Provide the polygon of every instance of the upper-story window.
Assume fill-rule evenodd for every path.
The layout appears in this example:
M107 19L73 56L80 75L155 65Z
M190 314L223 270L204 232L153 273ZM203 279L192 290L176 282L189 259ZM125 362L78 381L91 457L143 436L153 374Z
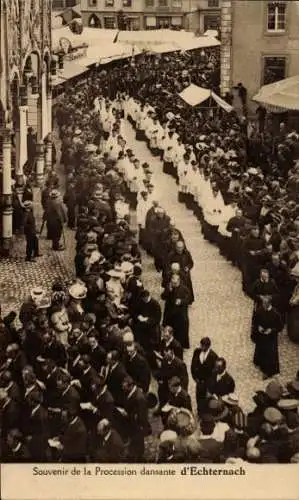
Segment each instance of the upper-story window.
M159 6L162 7L167 7L168 5L168 0L159 0L158 3Z
M182 7L182 0L172 0L172 7L176 9L181 9Z
M154 5L154 0L145 0L145 7L153 7Z
M284 32L286 28L286 4L283 2L268 2L267 9L267 30L270 32Z
M132 0L123 0L123 7L132 7Z
M208 6L209 8L214 7L219 7L219 0L208 0Z

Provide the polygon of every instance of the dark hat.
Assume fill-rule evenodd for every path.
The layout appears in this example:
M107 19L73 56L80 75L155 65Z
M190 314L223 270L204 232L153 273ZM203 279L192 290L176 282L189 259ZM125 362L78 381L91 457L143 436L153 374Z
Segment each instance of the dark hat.
M278 401L281 399L283 392L283 386L276 380L272 380L267 386L265 390L265 392L269 398L273 401Z

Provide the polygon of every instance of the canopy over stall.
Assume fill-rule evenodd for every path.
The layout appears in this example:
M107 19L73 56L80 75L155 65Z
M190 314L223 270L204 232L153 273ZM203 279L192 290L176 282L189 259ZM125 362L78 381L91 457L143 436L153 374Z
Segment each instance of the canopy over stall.
M292 110L299 111L299 75L293 77L287 78L271 84L263 86L260 90L252 99L268 108L272 111L281 112L287 110Z
M223 109L228 113L234 110L232 106L231 106L219 96L209 89L203 88L198 86L194 84L191 84L180 93L179 95L185 102L191 106L197 106L205 101L210 98Z
M183 51L216 46L220 45L219 41L212 37L206 36L197 37L191 32L167 30L131 31L122 31L84 27L82 34L75 34L67 27L52 30L52 44L54 53L60 50L62 45L68 45L72 48L79 46L86 45L89 47L96 47L101 48L105 43L105 47L114 42L123 45L134 46L135 52L145 50L158 53L162 53L185 50Z

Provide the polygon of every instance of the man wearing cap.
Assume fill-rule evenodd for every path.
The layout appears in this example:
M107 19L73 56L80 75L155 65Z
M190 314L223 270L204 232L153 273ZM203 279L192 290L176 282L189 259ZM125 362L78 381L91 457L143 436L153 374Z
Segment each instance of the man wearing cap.
M33 211L33 202L29 200L24 202L23 206L25 211L24 220L24 232L26 239L26 262L35 262L35 257L41 256L39 253L39 246L38 242L35 217Z

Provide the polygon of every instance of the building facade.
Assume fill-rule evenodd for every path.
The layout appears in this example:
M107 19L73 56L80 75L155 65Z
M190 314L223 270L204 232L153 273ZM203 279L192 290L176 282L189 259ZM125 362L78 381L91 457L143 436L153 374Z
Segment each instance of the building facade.
M299 1L295 0L289 1L255 1L245 0L241 2L237 0L223 0L223 7L221 21L221 33L226 35L226 42L222 41L223 45L221 50L223 55L222 68L222 90L242 82L247 89L249 98L256 94L261 86L289 77L297 75L299 71Z
M138 30L164 28L172 27L188 29L197 32L203 32L209 29L216 29L220 24L220 8L221 0L81 0L81 12L84 26L112 29L121 28L119 29Z
M39 186L43 183L45 162L50 169L52 145L50 133L52 128L51 117L52 103L51 80L51 0L0 0L0 134L0 144L1 214L0 226L1 246L3 253L8 253L11 246L13 232L12 207L12 184L15 183L17 193L22 192L24 181L24 167L28 165L29 158L28 151L28 132L34 136L35 148L34 172Z

